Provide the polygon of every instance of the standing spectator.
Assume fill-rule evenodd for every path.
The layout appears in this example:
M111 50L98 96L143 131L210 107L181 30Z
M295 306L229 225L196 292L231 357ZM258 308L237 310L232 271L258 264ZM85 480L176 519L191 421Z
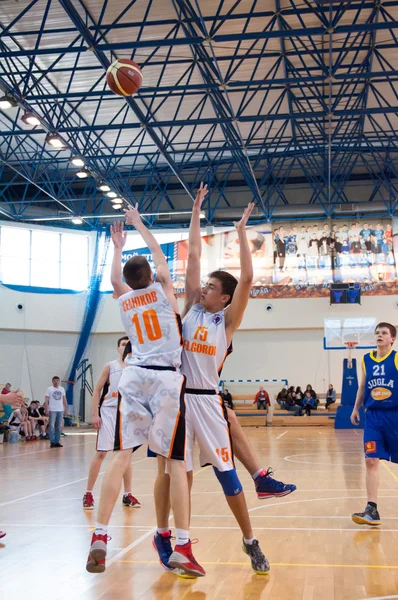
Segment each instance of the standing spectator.
M303 406L305 411L305 415L303 416L311 416L311 408L315 408L315 401L310 392L306 390L305 396L303 402Z
M9 394L11 391L11 384L7 382L2 390L1 394L4 395Z
M329 384L329 387L326 398L326 410L332 404L336 402L336 392L334 389L332 384Z
M52 386L48 387L45 394L45 408L49 413L49 428L50 448L58 448L63 447L60 442L64 413L68 414L68 408L64 388L60 386L60 379L57 375L52 378Z
M267 406L270 406L270 399L268 394L264 389L261 385L256 395L255 399L253 403L257 403L257 408L259 411L262 407L265 411L267 408Z
M227 404L231 410L234 410L234 406L232 396L228 389L226 388L225 388L222 394L222 397L224 404Z

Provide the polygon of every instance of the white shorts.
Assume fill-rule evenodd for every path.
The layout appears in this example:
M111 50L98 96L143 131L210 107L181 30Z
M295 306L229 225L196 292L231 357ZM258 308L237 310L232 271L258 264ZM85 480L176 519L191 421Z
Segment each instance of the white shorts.
M186 394L186 420L187 442L187 455L186 459L187 471L191 471L193 467L193 452L195 441L197 441L200 449L200 463L201 467L211 464L220 471L227 471L235 468L227 412L219 395Z
M185 426L185 377L179 372L172 370L164 370L131 366L126 366L123 371L119 385L120 398L119 402L114 450L132 449L148 441L149 450L164 457L179 460L185 460L186 443Z
M97 442L96 447L97 451L102 451L106 452L114 450L115 440L115 435L117 415L117 406L102 406L100 409L101 426L97 434Z

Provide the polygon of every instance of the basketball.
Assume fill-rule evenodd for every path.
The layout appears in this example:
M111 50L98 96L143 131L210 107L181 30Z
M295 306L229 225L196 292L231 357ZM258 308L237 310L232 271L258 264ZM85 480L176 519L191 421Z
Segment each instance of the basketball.
M122 96L132 96L139 90L143 82L143 77L140 68L133 60L125 59L121 59L113 62L109 67L107 71L106 77L109 88L116 94Z

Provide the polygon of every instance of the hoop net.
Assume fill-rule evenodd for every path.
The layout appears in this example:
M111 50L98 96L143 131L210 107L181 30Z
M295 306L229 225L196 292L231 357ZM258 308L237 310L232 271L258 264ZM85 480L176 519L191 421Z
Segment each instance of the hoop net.
M358 341L345 341L344 343L347 348L352 351L358 345Z
M348 367L351 368L352 368L352 352L358 344L358 343L357 339L356 341L351 340L349 341L344 341L344 345L347 347L348 351Z

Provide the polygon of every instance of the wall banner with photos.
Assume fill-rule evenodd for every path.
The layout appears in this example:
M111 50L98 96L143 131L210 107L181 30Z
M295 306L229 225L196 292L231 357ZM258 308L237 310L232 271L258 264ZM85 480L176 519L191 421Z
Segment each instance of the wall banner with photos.
M248 229L248 237L253 259L254 273L252 298L295 298L328 296L330 283L347 282L360 282L363 295L389 295L398 293L397 271L395 256L398 251L398 221L369 219L359 222L350 220L333 222L329 225L324 222L287 223L258 225ZM235 231L202 237L201 277L204 284L211 271L222 268L239 278L239 241ZM167 253L177 295L183 296L188 253L188 240L168 244ZM129 254L145 254L148 249L133 251Z

